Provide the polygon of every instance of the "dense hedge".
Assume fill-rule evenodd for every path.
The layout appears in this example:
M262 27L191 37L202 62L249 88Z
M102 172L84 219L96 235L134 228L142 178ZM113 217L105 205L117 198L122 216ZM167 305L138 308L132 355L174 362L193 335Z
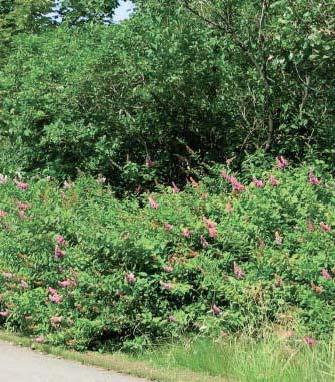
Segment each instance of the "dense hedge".
M1 177L0 197L0 319L2 325L36 336L38 341L47 341L80 349L103 347L112 348L137 349L151 341L188 332L216 333L220 331L233 332L249 328L257 331L267 322L295 330L299 333L327 336L332 333L335 314L335 254L334 250L335 202L334 179L305 167L289 169L284 158L278 158L270 170L250 169L238 180L228 170L214 169L216 174L197 183L192 179L184 192L174 186L155 194L144 195L142 199L117 200L109 189L101 184L103 180L84 177L60 189L49 179L26 182Z

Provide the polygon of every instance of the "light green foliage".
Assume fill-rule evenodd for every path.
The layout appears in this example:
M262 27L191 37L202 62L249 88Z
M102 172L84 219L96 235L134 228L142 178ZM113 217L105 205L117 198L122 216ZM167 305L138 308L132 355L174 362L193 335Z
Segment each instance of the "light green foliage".
M231 193L230 186L221 176L213 176L179 193L172 193L171 189L139 199L116 200L109 189L105 189L93 179L82 177L67 189L58 189L50 180L33 181L25 192L11 181L1 185L1 224L3 228L0 233L0 282L1 294L0 311L9 316L0 319L9 328L15 328L30 334L43 334L51 343L63 344L80 349L104 347L131 350L141 349L152 341L187 332L217 334L222 331L233 332L248 329L258 334L265 322L294 330L300 335L315 335L325 339L332 333L334 316L334 237L335 211L334 180L327 174L322 175L322 184L313 185L308 182L308 166L293 170L253 170L244 174L245 191ZM253 176L264 179L266 186L258 188L250 182ZM62 235L67 243L59 244L55 253L55 235ZM281 183L274 187L267 180L271 173ZM60 324L52 323L51 317L62 317ZM211 232L204 218L209 219L215 230ZM58 283L63 280L72 281L66 288ZM62 300L52 302L53 296Z

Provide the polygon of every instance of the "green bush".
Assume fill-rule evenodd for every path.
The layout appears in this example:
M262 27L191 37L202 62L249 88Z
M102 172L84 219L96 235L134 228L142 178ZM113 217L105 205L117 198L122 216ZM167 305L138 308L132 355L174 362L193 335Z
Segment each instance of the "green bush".
M193 181L182 192L168 188L139 199L116 200L111 190L92 178L82 177L60 189L49 179L40 179L26 183L1 178L0 193L1 226L0 239L0 321L6 326L54 343L81 349L106 347L136 350L154 341L188 332L214 333L239 331L248 328L257 332L268 322L295 330L302 335L328 336L333 331L335 291L335 256L334 249L335 203L334 180L326 173L305 166L295 169L286 168L286 162L279 159L270 170L250 169L242 175L243 185L226 170L213 169L216 174L197 183Z

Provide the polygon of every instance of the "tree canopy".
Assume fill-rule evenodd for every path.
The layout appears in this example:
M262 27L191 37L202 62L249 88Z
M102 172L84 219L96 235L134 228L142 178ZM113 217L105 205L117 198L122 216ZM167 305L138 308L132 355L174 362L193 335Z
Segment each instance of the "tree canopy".
M2 137L15 162L21 171L44 173L62 179L75 176L79 170L103 174L119 189L136 189L139 184L146 185L176 179L182 183L191 175L204 170L204 164L234 158L237 166L247 154L261 149L273 154L284 153L298 161L313 152L330 163L334 162L335 129L334 122L335 15L333 2L305 0L259 1L206 0L198 1L136 1L136 11L131 19L116 25L109 21L118 2L102 1L62 1L58 8L63 21L55 24L47 15L55 6L48 1L19 1L2 3L1 10L5 16L0 24L0 33L10 36L11 44L0 74L0 123Z

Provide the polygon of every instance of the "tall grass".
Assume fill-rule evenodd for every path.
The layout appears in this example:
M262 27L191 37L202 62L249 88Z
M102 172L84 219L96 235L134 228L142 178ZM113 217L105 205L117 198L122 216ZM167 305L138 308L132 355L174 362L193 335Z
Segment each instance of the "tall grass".
M261 381L272 382L300 382L335 381L335 342L327 343L319 343L311 348L300 340L282 340L272 337L258 341L247 338L232 339L217 341L206 339L199 339L186 341L182 344L171 345L148 352L144 357L159 367L170 368L184 368L199 372L207 373L213 376L225 377L229 380L245 382Z

